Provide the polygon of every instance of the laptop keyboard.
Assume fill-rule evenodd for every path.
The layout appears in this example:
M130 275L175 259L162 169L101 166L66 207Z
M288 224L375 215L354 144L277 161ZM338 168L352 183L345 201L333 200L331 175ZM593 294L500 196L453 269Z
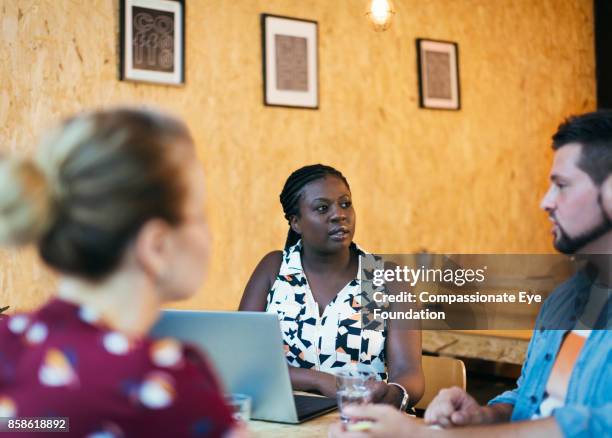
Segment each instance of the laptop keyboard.
M299 420L312 416L320 412L327 412L336 407L336 400L331 398L298 394L294 394L295 404Z

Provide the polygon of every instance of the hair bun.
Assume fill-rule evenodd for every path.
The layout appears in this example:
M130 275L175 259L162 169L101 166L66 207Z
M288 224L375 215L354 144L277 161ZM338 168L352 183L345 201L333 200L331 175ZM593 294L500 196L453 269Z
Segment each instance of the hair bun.
M49 183L42 170L30 159L5 159L0 161L0 243L16 245L21 245L39 240L42 235L47 229L52 220L52 191Z

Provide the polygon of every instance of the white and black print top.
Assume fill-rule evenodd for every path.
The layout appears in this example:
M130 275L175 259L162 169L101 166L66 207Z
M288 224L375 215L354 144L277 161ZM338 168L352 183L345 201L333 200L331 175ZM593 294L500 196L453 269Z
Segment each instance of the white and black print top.
M280 270L268 294L266 312L278 314L284 346L288 363L292 366L319 370L330 373L353 367L374 372L383 380L387 378L384 349L387 331L384 323L372 328L362 320L362 294L360 281L362 258L366 254L355 245L359 255L359 266L357 278L350 281L323 310L323 314L319 316L319 308L312 294L302 267L301 258L301 241L284 251Z

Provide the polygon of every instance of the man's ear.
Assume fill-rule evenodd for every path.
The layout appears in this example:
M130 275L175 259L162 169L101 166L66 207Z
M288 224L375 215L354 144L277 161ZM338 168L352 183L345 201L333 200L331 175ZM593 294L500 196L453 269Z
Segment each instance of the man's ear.
M301 235L301 228L297 215L295 215L291 217L290 221L290 225L293 231Z
M611 173L601 186L601 192L603 208L609 221L612 221L612 175Z
M167 240L170 227L166 222L160 219L151 219L142 226L136 237L134 244L134 251L136 262L151 278L156 279L160 277L164 271L167 263L168 240Z

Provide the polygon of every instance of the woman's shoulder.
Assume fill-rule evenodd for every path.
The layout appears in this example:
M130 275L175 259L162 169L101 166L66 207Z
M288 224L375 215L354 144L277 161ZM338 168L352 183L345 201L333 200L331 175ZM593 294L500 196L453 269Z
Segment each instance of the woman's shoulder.
M0 385L6 389L7 397L15 396L13 405L16 411L36 416L48 409L74 415L76 430L84 430L90 426L78 413L85 410L101 418L109 415L108 404L112 399L113 411L130 420L131 425L181 428L185 424L194 424L205 419L219 435L232 425L231 415L224 403L219 385L204 355L194 348L172 338L153 339L148 337L134 338L106 328L102 325L79 320L79 313L93 321L93 315L77 311L76 307L69 312L66 306L53 306L31 314L15 315L0 323L0 355L6 359L0 369ZM25 383L29 389L25 395L20 387ZM63 321L54 317L63 315ZM176 437L188 434L177 433Z
M75 327L79 327L79 315L77 307L56 299L52 299L36 310L28 312L18 312L6 316L0 320L0 353L4 352L4 355L17 361L20 355L31 357L31 353L35 350L45 351L57 344L64 344L68 337L88 337L90 333L86 330L75 330Z
M276 269L276 273L282 262L284 251L279 250L275 250L268 253L264 256L260 262L260 265L262 265L269 269L272 268Z
M0 353L4 351L7 357L19 361L21 356L31 362L27 368L41 370L38 374L42 385L61 386L63 382L68 385L73 382L94 384L131 375L144 375L150 371L164 371L178 378L182 371L191 367L199 368L207 378L212 376L204 358L190 347L170 338L156 339L145 337L131 337L121 332L111 329L100 321L95 313L86 308L55 300L35 312L15 314L0 321Z
M284 251L276 250L268 253L263 257L255 269L254 274L261 277L267 279L270 284L273 284L274 280L279 272L281 267L284 255Z
M268 294L280 270L282 264L283 254L281 251L273 251L268 253L263 257L255 268L246 286L239 306L239 310L256 311L261 311L265 310Z

